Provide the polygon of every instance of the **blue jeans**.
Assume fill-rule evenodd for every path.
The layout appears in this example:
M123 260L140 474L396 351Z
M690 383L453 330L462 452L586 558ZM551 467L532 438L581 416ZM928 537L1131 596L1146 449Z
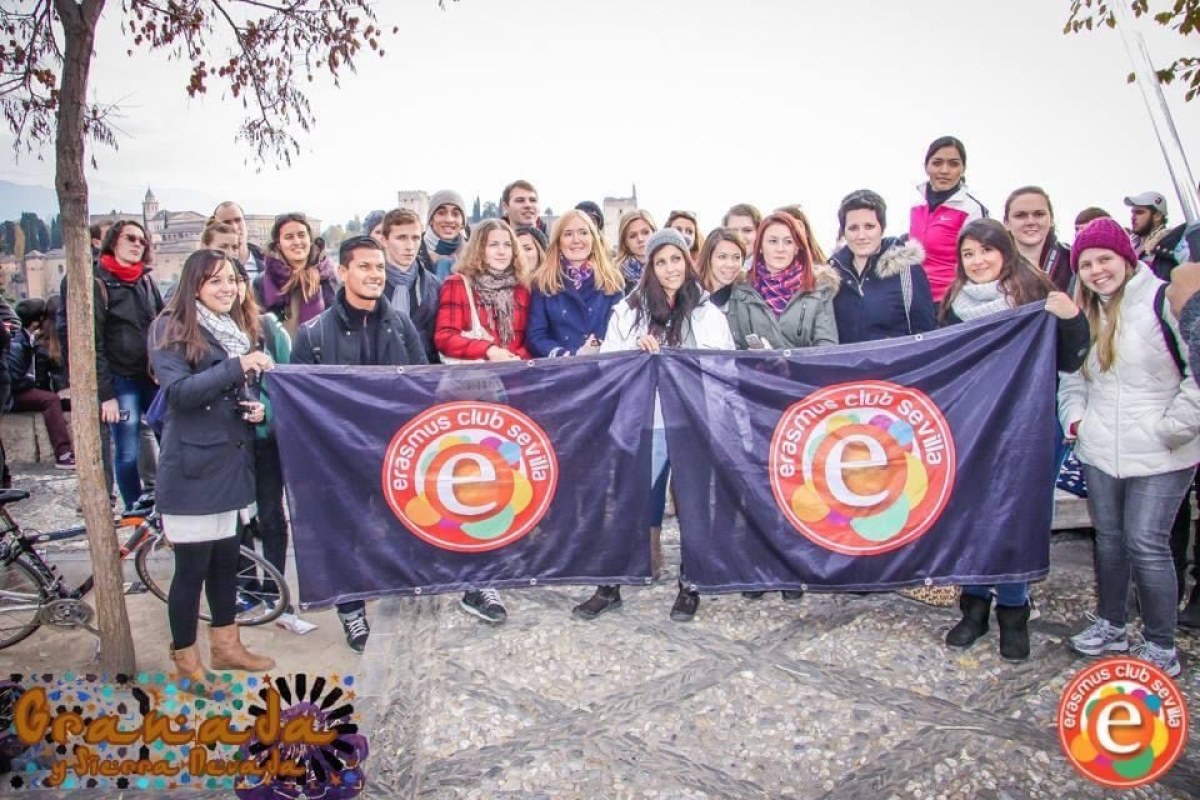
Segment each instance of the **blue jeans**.
M1028 583L1024 582L995 584L996 593L996 602L998 607L1009 607L1020 608L1025 606L1028 600ZM988 598L993 587L984 585L964 585L962 591L966 594L982 598Z
M652 445L652 487L651 494L652 500L651 527L661 527L664 519L669 471L670 466L667 451L665 430L656 428L653 432Z
M1175 568L1169 543L1170 532L1181 502L1195 476L1195 467L1154 475L1119 479L1085 463L1083 469L1088 488L1088 505L1096 534L1096 568L1098 587L1098 616L1112 624L1122 626L1127 622L1128 595L1131 579L1136 580L1146 640L1165 648L1173 648L1177 614L1177 592Z
M138 466L140 425L142 417L149 408L159 389L149 377L129 377L113 375L113 383L119 408L124 418L117 423L110 425L115 451L115 469L117 481L126 510L130 509L142 492L142 485Z

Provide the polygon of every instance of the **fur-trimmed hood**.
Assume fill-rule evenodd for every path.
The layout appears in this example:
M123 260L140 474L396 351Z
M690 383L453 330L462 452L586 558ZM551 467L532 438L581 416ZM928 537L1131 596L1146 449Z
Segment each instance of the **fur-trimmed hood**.
M908 237L885 237L881 242L881 252L872 258L875 262L874 267L877 276L882 279L898 276L906 266L921 265L924 261L926 253L920 242ZM853 271L853 255L847 246L842 246L831 259L837 266L848 271ZM831 267L830 270L837 274L837 270Z
M812 268L815 285L814 292L827 292L831 297L837 294L841 284L841 277L837 270L827 264L821 263L814 263Z

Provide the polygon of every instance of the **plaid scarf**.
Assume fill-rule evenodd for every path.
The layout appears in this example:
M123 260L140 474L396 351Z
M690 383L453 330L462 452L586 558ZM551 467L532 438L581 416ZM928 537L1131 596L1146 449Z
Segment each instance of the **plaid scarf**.
M216 314L197 300L196 308L199 325L213 335L231 358L236 358L246 354L251 350L251 344L249 338L237 325L229 314Z
M576 290L580 290L584 284L592 279L593 275L593 268L589 261L579 266L574 266L567 260L565 256L560 256L560 264L565 276L572 284Z
M753 271L753 286L757 290L776 317L780 316L797 291L804 277L804 265L798 261L778 273L770 273L763 260L759 258Z
M497 335L497 344L506 348L513 344L514 328L515 289L518 283L515 271L511 267L504 272L497 274L485 268L481 273L472 278L473 290L481 305L485 309Z

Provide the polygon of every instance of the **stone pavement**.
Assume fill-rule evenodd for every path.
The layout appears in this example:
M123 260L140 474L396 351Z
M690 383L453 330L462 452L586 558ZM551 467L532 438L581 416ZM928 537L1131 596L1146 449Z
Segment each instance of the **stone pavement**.
M692 624L669 621L675 582L623 591L624 607L589 624L570 617L571 605L590 594L587 589L542 588L507 592L509 623L493 628L457 610L455 596L382 601L367 655L367 693L379 715L370 723L374 788L384 794L415 798L1074 798L1111 796L1078 776L1062 754L1054 727L1059 696L1085 662L1063 646L1092 603L1091 541L1079 535L1058 535L1052 547L1052 576L1034 590L1043 618L1031 624L1034 650L1028 662L1014 666L999 659L995 632L964 653L945 649L941 637L958 615L887 595L808 595L800 603L785 603L776 593L754 602L736 595L705 597ZM1189 751L1159 785L1123 793L1132 798L1200 797L1200 724L1193 722ZM1200 714L1200 685L1191 673L1183 679L1194 721ZM1179 641L1193 663L1200 659L1200 641L1189 633ZM677 563L677 537L669 537L668 562Z
M589 587L551 587L505 592L510 622L493 628L457 609L458 596L387 599L371 605L373 636L361 661L348 652L331 611L307 615L323 626L308 638L256 629L247 636L257 645L264 640L289 671L355 671L362 679L358 705L370 743L367 797L446 798L984 798L1200 797L1200 683L1192 669L1181 679L1193 717L1189 751L1158 785L1121 793L1105 791L1078 776L1062 754L1054 730L1059 694L1085 662L1062 644L1092 605L1091 540L1062 533L1053 540L1051 577L1034 590L1043 618L1031 624L1034 652L1029 661L1015 666L998 659L995 632L966 652L948 651L940 641L957 614L889 596L808 595L799 603L784 603L776 593L754 602L736 595L704 597L694 623L669 621L675 581L623 590L625 607L588 624L570 617L570 608L590 593ZM0 652L0 666L86 668L90 635L40 631L18 648ZM22 522L50 528L74 516L73 479L44 469L20 481L37 481L39 496L16 513ZM165 649L165 610L161 603L141 596L130 600L142 661ZM85 643L68 655L36 656L56 635ZM1200 639L1184 633L1179 642L1192 664L1200 663ZM668 563L678 563L678 530L667 528ZM127 792L128 797L156 798L153 792ZM65 797L73 793L41 792L38 797Z

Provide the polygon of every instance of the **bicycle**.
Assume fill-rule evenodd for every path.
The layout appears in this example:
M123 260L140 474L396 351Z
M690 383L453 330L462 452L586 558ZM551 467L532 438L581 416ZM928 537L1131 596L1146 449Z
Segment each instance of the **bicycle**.
M43 625L66 629L83 628L97 635L99 630L91 625L95 612L83 599L94 587L94 576L90 575L77 587L70 587L55 567L34 546L86 536L86 526L79 526L51 532L24 531L9 513L6 505L28 499L29 491L0 490L0 607L0 650L26 638ZM126 513L115 523L118 529L133 528L133 532L120 548L122 562L132 557L140 580L153 595L165 603L174 567L172 548L162 529L160 514L150 507ZM242 593L250 595L256 605L238 613L237 624L246 626L261 625L278 619L290 606L290 592L281 573L256 552L242 546L237 583ZM211 617L203 607L199 616L206 621Z

